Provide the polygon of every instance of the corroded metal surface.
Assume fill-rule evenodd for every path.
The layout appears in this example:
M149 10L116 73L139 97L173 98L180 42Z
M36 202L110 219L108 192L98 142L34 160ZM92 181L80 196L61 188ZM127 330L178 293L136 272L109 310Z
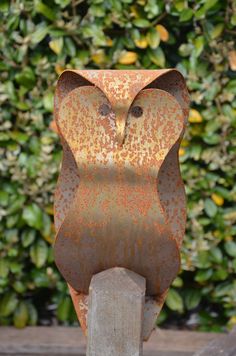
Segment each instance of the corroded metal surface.
M127 268L145 277L147 282L147 296L156 299L156 308L152 308L154 314L161 308L166 291L178 272L180 263L179 250L184 233L186 213L184 187L179 173L178 156L179 144L184 131L188 110L188 94L182 77L176 70L150 71L103 71L67 71L63 73L58 82L55 99L55 117L64 152L62 167L55 198L55 221L57 232L55 244L55 258L58 267L70 286L71 295L83 328L86 329L86 296L92 275L109 268L118 266Z

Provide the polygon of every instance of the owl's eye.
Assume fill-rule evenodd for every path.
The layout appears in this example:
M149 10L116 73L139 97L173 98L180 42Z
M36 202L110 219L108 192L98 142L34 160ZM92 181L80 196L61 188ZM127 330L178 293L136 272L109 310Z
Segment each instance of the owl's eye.
M104 103L100 105L99 110L99 114L102 116L108 116L106 115L110 114L111 110L111 107L107 104Z
M136 118L138 118L142 116L143 112L143 111L142 107L138 106L133 106L131 109L131 114Z

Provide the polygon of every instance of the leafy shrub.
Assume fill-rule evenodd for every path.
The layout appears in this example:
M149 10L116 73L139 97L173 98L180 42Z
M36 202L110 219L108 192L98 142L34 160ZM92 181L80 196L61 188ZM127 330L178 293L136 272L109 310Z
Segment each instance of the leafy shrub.
M57 77L64 68L150 68L177 67L186 77L192 100L188 129L180 150L180 157L188 198L188 219L186 236L182 252L182 270L170 290L165 307L158 321L167 323L173 320L203 330L219 330L226 325L230 326L236 323L236 237L236 187L235 183L236 163L235 155L236 151L236 54L234 47L236 16L236 1L205 0L189 1L125 0L121 1L109 0L34 0L0 0L0 74L1 78L0 91L1 110L0 125L1 156L0 215L0 323L5 326L13 323L18 327L29 325L50 323L56 315L61 322L74 322L75 317L66 286L54 265L51 246L54 237L53 218L53 194L61 157L61 150L56 134L49 129L53 108L53 93Z

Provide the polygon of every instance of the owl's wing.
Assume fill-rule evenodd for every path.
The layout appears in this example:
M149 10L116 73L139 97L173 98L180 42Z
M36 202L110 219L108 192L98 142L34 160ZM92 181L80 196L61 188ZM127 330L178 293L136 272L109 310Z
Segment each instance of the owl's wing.
M64 141L63 146L63 154L62 165L60 173L58 180L54 198L54 216L55 226L56 232L58 232L72 204L76 194L79 184L79 180L78 169L73 155L68 145ZM86 333L87 326L86 321L87 310L88 306L87 295L82 293L79 293L75 290L68 284L69 290L73 303L76 313L83 331Z
M185 230L186 216L186 199L184 185L181 176L179 166L178 158L178 154L180 139L173 147L168 154L160 169L158 176L158 191L161 204L164 211L166 215L168 222L178 246L180 248L184 235Z
M72 203L79 185L79 180L78 169L73 155L70 148L62 137L59 130L59 133L63 149L63 153L62 164L55 192L54 201L54 218L56 231L57 233L67 214ZM56 124L59 109L63 98L72 90L77 87L88 85L94 86L91 82L73 72L70 72L65 75L61 76L60 81L57 86L54 101L54 118ZM87 295L77 292L69 285L69 289L76 313L83 331L86 333Z
M184 236L186 219L186 200L185 191L180 172L178 154L179 147L185 130L185 126L180 138L172 148L166 157L162 165L158 175L158 192L162 206L178 246L180 247ZM149 84L146 88L156 88L161 89L171 94L177 100L181 107L185 121L185 125L186 127L189 110L189 95L181 74L177 71L168 71Z
M79 185L79 180L78 169L73 155L69 147L66 142L62 140L63 142L63 153L62 164L56 188L54 199L54 213L55 227L56 231L58 231L74 199L77 190Z

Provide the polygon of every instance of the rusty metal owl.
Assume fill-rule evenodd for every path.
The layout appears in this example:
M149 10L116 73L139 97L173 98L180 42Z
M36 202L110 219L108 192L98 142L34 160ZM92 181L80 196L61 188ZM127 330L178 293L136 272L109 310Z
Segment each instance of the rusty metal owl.
M147 286L147 314L151 305L155 305L155 313L158 313L164 301L167 290L179 271L180 263L180 255L179 251L184 233L186 216L184 189L179 170L178 155L179 145L184 132L188 113L189 97L182 74L175 70L86 70L76 71L68 70L61 75L57 85L55 99L55 118L63 149L63 160L55 197L55 222L57 233L54 247L56 264L69 285L74 304L83 329L86 330L86 299L92 275L116 266L130 269L146 278Z

